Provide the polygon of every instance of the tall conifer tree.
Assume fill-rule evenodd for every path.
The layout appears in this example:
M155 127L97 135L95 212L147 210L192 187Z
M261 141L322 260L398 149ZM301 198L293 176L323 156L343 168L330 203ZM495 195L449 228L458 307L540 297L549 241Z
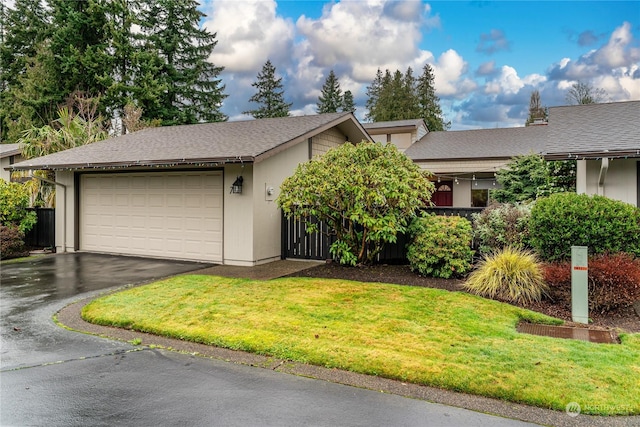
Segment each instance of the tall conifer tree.
M333 113L338 112L342 105L342 93L339 82L333 70L331 70L322 88L317 105L317 111L319 114L328 113Z
M35 123L39 125L44 124L38 111L31 107L24 104L18 95L23 89L23 83L30 63L34 61L40 47L48 37L50 29L48 18L49 13L42 0L16 0L10 9L4 2L0 2L0 140L14 142L23 130Z
M423 72L418 79L417 88L417 96L419 108L419 116L425 120L429 131L442 131L450 128L452 122L445 122L440 105L440 99L435 93L433 69L429 64L425 64L423 68Z
M344 92L342 102L341 111L346 112L355 112L356 108L352 92L348 90Z
M142 0L140 26L145 39L145 49L156 53L159 59L158 64L152 64L147 71L163 90L162 96L154 103L142 106L145 117L161 119L163 125L185 124L203 122L226 121L227 117L221 112L222 103L225 98L224 87L219 76L223 68L210 63L208 59L217 43L215 35L200 27L200 21L205 15L197 9L198 3L193 0Z
M251 114L255 119L278 117L287 117L289 114L289 110L292 104L285 102L282 82L282 78L276 78L276 70L270 60L267 60L263 67L261 72L257 76L257 81L251 84L257 89L257 93L248 100L259 104L259 108L253 110L245 111L244 114Z

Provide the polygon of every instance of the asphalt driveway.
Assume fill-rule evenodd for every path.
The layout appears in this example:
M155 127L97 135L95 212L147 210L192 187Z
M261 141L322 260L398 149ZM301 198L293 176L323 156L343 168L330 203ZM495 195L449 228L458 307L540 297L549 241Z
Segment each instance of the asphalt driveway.
M108 289L201 269L203 264L77 253L42 257L26 262L2 265L0 281L0 346L0 425L214 425L235 426L269 425L358 426L396 425L457 426L534 426L528 423L416 399L366 389L306 378L304 370L293 375L273 369L264 369L145 346L140 346L67 330L54 324L51 316L73 302L95 296ZM552 418L563 421L561 425L585 425L585 419L554 413ZM408 386L397 382L399 389ZM467 397L460 395L460 403Z

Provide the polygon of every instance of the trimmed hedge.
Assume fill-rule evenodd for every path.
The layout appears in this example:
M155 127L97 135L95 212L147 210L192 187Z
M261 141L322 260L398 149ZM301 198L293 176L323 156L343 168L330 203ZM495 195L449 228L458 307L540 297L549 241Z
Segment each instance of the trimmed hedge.
M416 271L421 275L442 278L449 278L463 275L470 271L473 254L471 247L472 237L472 229L471 224L466 218L455 216L446 216L426 215L414 220L409 230L412 237L412 242L407 249L407 257L412 271Z
M626 252L640 257L640 209L629 204L600 196L569 193L559 193L537 200L532 209L529 225L531 245L542 259L548 261L562 261L570 258L572 245L588 246L590 254Z

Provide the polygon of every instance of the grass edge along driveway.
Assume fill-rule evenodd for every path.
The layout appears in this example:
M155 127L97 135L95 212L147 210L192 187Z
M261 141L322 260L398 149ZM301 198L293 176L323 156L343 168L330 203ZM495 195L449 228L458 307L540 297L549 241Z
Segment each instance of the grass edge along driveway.
M341 369L559 410L571 402L580 403L584 413L603 415L640 415L640 334L620 334L622 345L609 345L520 334L514 329L521 320L555 325L563 322L538 313L464 293L417 287L326 279L294 278L261 281L186 274L102 297L84 307L81 317L92 323L126 328L201 343L262 354L288 360Z

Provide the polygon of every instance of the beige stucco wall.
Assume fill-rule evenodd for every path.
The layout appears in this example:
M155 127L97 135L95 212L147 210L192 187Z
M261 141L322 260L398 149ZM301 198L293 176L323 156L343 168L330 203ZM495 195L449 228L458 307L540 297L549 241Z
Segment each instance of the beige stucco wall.
M0 159L0 178L4 179L5 181L10 182L11 176L11 171L4 169L11 165L11 164L20 162L25 159L19 154L12 156L8 156Z
M0 158L0 178L8 182L10 181L10 177L11 175L10 171L5 170L5 168L10 166L10 157Z
M293 174L298 164L307 162L309 154L308 143L303 142L286 150L255 165L253 203L254 208L253 227L253 243L254 263L259 264L279 259L281 255L281 210L277 207L276 199L280 193L280 186L285 178ZM272 195L267 193L268 187L273 189Z
M604 186L599 187L598 183L600 175L602 160L579 160L577 171L577 183L576 188L578 193L585 193L591 195L601 195L613 199L618 200L638 206L637 170L637 165L638 159L610 159L604 182Z
M393 143L397 147L399 151L404 152L411 144L417 140L416 131L411 132L399 133L393 133L371 134L373 141L385 144L389 142Z
M457 184L455 182L453 185L453 207L471 207L471 181L465 180L459 180Z
M224 167L223 205L223 263L233 265L253 265L254 256L253 241L254 225L253 221L254 213L254 208L252 203L255 189L254 180L254 164L231 164ZM241 194L231 194L230 190L233 183L239 175L243 177L243 188Z
M391 134L391 138L390 142L397 146L399 151L404 152L412 143L414 139L414 133L400 133L396 134Z
M58 171L55 178L57 183L62 184L56 186L56 194L55 231L55 240L56 250L58 253L65 252L73 252L76 244L75 239L75 227L76 221L75 216L76 212L75 207L75 193L74 176L73 172L65 171Z

